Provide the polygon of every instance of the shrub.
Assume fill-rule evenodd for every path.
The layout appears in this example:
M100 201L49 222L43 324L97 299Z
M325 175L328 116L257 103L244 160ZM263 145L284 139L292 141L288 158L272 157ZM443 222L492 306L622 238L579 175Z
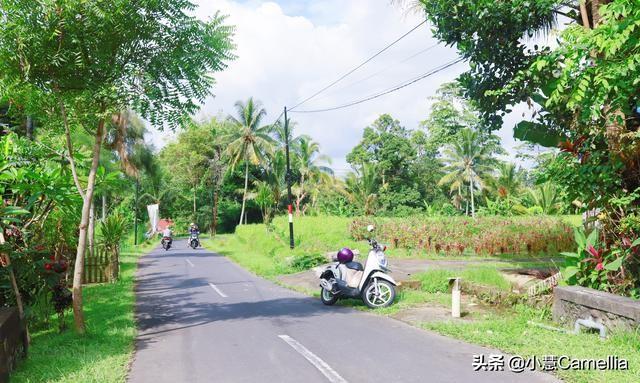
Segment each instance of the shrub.
M326 258L322 254L314 253L309 253L301 255L295 256L291 262L290 267L296 271L301 271L309 269L322 264L326 263Z
M398 218L365 218L355 219L350 226L351 237L358 241L367 237L366 226L373 223L376 227L376 238L397 248L415 249L438 254L451 255L469 253L480 255L513 254L546 254L570 250L573 248L572 227L559 218L546 216L531 217L481 217L476 220L466 217L448 217L430 218L426 217Z

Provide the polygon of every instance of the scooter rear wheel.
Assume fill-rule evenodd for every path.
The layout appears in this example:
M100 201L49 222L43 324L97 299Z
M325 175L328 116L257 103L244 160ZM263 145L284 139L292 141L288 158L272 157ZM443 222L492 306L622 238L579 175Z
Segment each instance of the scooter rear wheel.
M338 301L338 296L333 294L329 291L323 288L321 288L320 296L321 298L322 303L329 306L334 304Z

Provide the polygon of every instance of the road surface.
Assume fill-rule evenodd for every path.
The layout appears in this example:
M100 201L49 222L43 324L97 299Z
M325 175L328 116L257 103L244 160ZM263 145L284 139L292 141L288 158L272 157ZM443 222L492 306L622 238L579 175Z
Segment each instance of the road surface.
M251 274L226 258L203 249L192 250L182 241L174 241L175 247L166 252L159 247L140 260L136 288L137 299L136 310L139 331L134 358L128 378L130 383L195 382L291 382L318 383L336 382L556 382L551 375L539 373L516 374L508 371L496 372L474 371L472 364L474 355L484 354L487 359L498 351L468 344L414 328L396 320L340 306L326 307L316 298L308 297L281 287Z

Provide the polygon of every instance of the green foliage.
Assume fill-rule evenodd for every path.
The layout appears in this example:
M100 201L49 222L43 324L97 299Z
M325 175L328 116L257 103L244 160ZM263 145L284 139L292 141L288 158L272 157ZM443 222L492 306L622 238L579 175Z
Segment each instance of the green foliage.
M400 125L399 121L387 114L383 114L369 127L365 128L361 142L347 155L347 161L363 173L373 171L380 175L375 178L366 174L366 185L362 185L366 192L360 192L358 197L361 209L366 210L365 214L373 213L375 202L379 203L382 210L391 212L400 206L416 207L420 206L421 197L417 184L412 164L416 162L418 153L416 145L412 142L410 131ZM365 169L363 164L367 164ZM377 193L372 192L377 189Z
M563 252L565 259L565 268L562 275L568 284L575 284L601 290L634 295L638 294L637 288L625 281L623 269L626 264L637 252L640 242L640 238L632 242L628 239L619 248L612 250L605 248L601 239L601 232L593 229L587 237L583 228L575 228L576 252Z
M327 258L321 254L317 253L309 253L294 257L291 262L290 267L294 270L298 271L302 271L307 270L327 262Z
M468 189L471 203L471 215L475 216L475 205L474 195L485 188L486 181L491 173L497 165L497 161L494 155L502 151L501 150L496 136L491 136L485 138L476 131L466 128L460 131L458 139L444 149L444 157L443 161L446 165L445 170L446 174L439 180L438 184L443 185L449 185L450 193L455 194L461 199L463 194L463 190Z
M103 246L108 250L117 252L122 241L129 228L127 220L121 215L116 213L117 214L111 214L106 217L104 221L100 221L99 224L97 233L98 237L98 243Z
M453 3L447 0L423 0L421 3L428 19L434 27L435 36L442 41L455 46L470 63L470 70L462 75L459 80L468 96L474 101L474 105L480 110L485 123L495 129L501 127L503 115L508 112L510 106L520 101L524 101L527 95L527 87L511 88L499 94L488 93L492 90L503 90L521 70L528 68L544 49L537 46L531 47L523 36L530 38L550 30L555 21L555 10L561 2L557 0L515 0L495 2L470 0L463 0Z
M121 278L117 283L86 286L83 291L86 301L86 316L89 332L88 336L81 336L71 331L60 333L53 329L40 329L31 333L32 341L29 351L29 357L12 373L11 382L40 382L73 383L78 382L113 383L124 382L133 351L133 346L136 334L136 324L134 318L134 274L138 258L157 244L153 243L134 249L127 247L122 248L121 265Z
M222 70L232 58L231 27L224 25L225 18L217 14L207 22L190 15L196 6L188 0L169 2L150 0L138 1L124 0L88 2L71 1L34 3L27 0L3 2L0 30L0 95L7 91L18 92L35 91L43 95L41 102L48 102L47 96L56 93L74 99L85 107L73 114L89 113L88 120L101 113L113 113L132 108L156 125L166 122L173 128L181 124L184 116L198 111L198 104L211 94L213 79L210 73ZM35 104L27 106L37 111ZM50 101L58 103L57 96Z

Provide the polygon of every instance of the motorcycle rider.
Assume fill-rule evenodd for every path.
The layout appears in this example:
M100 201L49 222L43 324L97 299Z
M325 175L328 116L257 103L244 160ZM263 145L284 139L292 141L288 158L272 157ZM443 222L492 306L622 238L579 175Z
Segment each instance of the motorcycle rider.
M164 241L164 238L168 238L168 242L170 246L172 243L172 232L170 228L170 225L166 225L168 226L163 230L162 234L163 238Z
M192 222L190 225L189 230L190 238L187 244L189 247L191 243L193 238L195 237L195 241L196 239L198 245L196 246L199 246L199 238L198 240L199 234L199 230L198 226L194 223Z

